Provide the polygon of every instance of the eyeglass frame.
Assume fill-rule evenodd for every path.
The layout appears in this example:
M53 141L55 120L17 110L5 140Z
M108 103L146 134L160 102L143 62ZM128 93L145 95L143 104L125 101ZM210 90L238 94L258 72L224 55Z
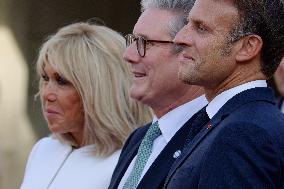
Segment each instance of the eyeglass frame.
M172 41L162 40L158 40L146 39L145 37L136 35L134 34L127 34L126 36L125 34L126 43L126 47L130 46L134 41L136 41L136 45L137 51L141 58L145 57L146 53L146 47L147 43L151 43L151 42L155 43L170 44L174 44L174 42ZM142 42L143 47L142 49L144 53L142 54L139 49L140 49L139 46L141 43L139 43L139 39Z

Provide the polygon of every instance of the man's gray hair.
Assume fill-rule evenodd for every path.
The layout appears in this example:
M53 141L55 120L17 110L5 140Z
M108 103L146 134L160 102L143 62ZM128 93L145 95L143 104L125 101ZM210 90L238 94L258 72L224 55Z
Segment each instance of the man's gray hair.
M187 23L186 21L187 15L188 17L189 12L193 6L195 0L141 0L141 12L145 11L147 9L156 8L158 9L170 11L176 14L176 18L175 16L172 21L171 20L168 26L169 31L169 35L173 38L174 38L178 31Z
M141 0L141 9L142 13L145 9L153 8L157 8L162 9L169 10L185 14L188 14L192 7L194 3L194 0Z

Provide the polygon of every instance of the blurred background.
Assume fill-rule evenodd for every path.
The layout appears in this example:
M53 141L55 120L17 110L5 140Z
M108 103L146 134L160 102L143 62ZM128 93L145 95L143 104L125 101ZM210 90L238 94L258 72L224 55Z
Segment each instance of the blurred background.
M49 134L41 113L39 101L34 99L37 89L37 78L35 72L35 63L37 54L40 46L49 35L57 31L57 29L68 24L80 21L86 21L92 18L99 18L103 20L105 25L114 29L124 35L131 32L140 12L138 0L125 0L121 1L107 0L49 0L0 0L0 189L18 189L20 185L24 171L26 161L29 153L34 143L40 138Z

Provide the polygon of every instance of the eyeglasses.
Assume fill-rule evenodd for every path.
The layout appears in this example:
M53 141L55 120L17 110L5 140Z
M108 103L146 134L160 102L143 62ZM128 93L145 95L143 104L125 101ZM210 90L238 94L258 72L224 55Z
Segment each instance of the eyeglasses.
M145 39L145 38L141 36L137 36L133 34L129 34L125 36L126 41L126 45L127 47L131 45L134 41L136 41L136 45L138 53L141 57L145 57L146 51L146 44L153 43L171 44L173 44L173 42L172 41L160 40L153 40Z

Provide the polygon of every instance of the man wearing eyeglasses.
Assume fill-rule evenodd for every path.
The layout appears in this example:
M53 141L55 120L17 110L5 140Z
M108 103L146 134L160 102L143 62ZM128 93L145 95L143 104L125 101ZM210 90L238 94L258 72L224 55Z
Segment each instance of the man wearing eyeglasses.
M124 59L130 64L133 75L133 81L130 91L131 97L151 107L155 115L152 123L140 128L133 132L126 142L121 154L119 161L113 175L109 189L133 189L137 188L144 189L161 188L169 170L173 162L181 155L188 133L196 134L198 130L191 130L193 115L205 106L207 102L200 87L183 84L178 78L178 62L177 60L179 49L172 41L175 35L184 24L184 20L192 5L192 2L187 0L178 1L150 0L142 0L142 13L134 27L133 34L126 35L127 48L124 54Z

